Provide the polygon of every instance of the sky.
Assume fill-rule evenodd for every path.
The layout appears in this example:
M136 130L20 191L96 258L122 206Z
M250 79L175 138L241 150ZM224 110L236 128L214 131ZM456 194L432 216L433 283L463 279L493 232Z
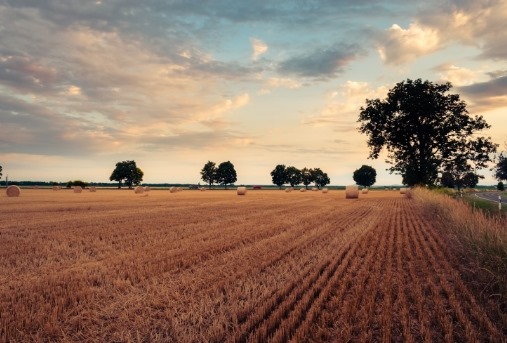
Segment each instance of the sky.
M483 0L410 1L402 0L279 0L275 1L197 0L0 0L0 164L3 168L3 179L17 180L106 182L118 161L134 160L143 171L145 183L200 183L200 171L206 162L233 162L238 175L237 184L271 184L270 172L277 164L321 169L328 174L333 185L353 184L352 173L365 163L377 169L377 185L401 184L401 176L386 171L385 154L376 160L368 159L367 137L358 132L358 115L366 99L385 98L388 90L402 80L419 78L433 82L452 82L451 93L461 94L471 115L482 115L492 128L481 133L503 147L507 139L507 1ZM486 169L481 184L495 184L491 171Z

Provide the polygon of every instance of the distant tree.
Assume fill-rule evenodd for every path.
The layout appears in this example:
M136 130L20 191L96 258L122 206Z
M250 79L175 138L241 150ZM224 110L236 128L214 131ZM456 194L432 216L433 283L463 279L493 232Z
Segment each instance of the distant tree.
M469 172L465 174L461 180L461 183L464 188L475 188L476 186L479 182L479 178L481 178L482 177L473 172Z
M454 188L455 186L455 181L454 177L451 172L443 172L441 177L440 179L440 183L442 187L449 188Z
M373 167L366 165L362 165L360 168L355 170L353 174L353 179L356 183L357 184L364 187L369 187L375 184L377 175L376 171Z
M73 185L73 181L69 180L66 184L66 188L70 189Z
M312 178L315 183L315 186L320 189L320 188L325 186L330 183L330 179L327 174L323 172L320 168L315 168L310 170L312 175Z
M501 180L497 185L497 190L500 191L504 191L505 189L504 183Z
M366 106L362 107L358 120L361 124L359 131L367 135L370 152L369 158L378 158L383 148L388 149L387 162L393 165L389 169L391 173L396 172L402 175L403 183L412 186L418 184L425 185L434 184L440 171L450 171L461 177L468 172L486 167L490 160L490 154L495 152L497 145L493 143L490 138L478 137L476 133L490 127L481 116L470 117L465 102L461 100L457 94L446 94L452 87L450 83L437 84L419 79L414 81L409 79L395 85L389 92L385 100L366 100Z
M502 181L502 180L507 181L507 156L502 153L499 157L497 162L494 168L495 173L494 175L497 180Z
M232 184L237 181L237 175L233 164L229 161L225 162L222 162L218 167L216 177L217 182L224 185L225 189L227 189L227 184Z
M283 185L288 182L288 174L287 169L285 165L281 164L282 165L277 165L274 170L271 171L272 181L272 183L276 185L281 189L282 185Z
M0 180L2 176L2 166L0 166Z
M209 185L209 189L211 189L212 184L216 182L217 180L217 168L215 163L211 161L208 161L204 166L201 171L201 179Z
M302 181L302 177L301 172L298 168L291 166L290 166L286 168L287 176L287 182L293 187L300 184Z
M127 161L118 162L110 177L110 181L115 181L119 182L118 188L121 188L122 182L130 188L132 188L132 185L137 185L141 183L143 179L144 174L142 170L138 168L135 161L131 159L131 161L127 160Z
M74 180L73 182L72 180L72 185L75 186L79 186L83 188L85 188L89 185L87 183L81 180Z
M313 179L312 170L305 167L302 169L301 170L301 181L305 186L306 189L308 189L308 185L310 184L314 181Z

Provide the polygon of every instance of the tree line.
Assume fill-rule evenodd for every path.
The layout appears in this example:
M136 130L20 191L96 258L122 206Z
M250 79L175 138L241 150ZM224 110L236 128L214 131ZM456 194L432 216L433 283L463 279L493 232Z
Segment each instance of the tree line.
M306 189L313 182L317 188L323 187L330 183L330 179L327 174L319 168L308 168L304 167L301 170L293 166L286 167L285 165L279 164L271 171L272 183L276 185L280 188L285 184L290 184L291 188L302 183Z

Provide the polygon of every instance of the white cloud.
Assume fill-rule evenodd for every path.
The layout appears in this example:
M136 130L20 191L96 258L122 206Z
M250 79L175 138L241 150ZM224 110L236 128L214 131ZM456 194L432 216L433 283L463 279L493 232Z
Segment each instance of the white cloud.
M382 60L387 64L397 64L410 62L420 57L438 50L441 46L441 39L439 31L431 27L421 25L417 23L411 23L407 29L404 29L395 23L381 34L377 42L377 50Z
M438 73L439 82L451 82L453 86L463 86L472 84L476 82L480 79L483 74L483 70L474 70L462 67L457 66L453 64L444 64L434 68Z
M252 58L253 60L257 60L261 55L265 54L268 50L268 45L264 42L261 40L256 38L252 38L251 41L252 50L253 50L252 54Z

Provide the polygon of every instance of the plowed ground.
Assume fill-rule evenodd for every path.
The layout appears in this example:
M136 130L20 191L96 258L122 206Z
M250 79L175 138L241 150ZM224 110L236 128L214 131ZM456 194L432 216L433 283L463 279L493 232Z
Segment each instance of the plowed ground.
M415 203L393 191L372 192L357 199L346 200L342 191L316 192L249 191L246 196L238 196L232 191L187 191L171 194L167 191L152 191L145 197L126 190L100 190L96 193L75 194L68 190L57 191L24 189L21 198L0 198L0 342L53 341L114 342L328 342L503 342L507 334L507 316L493 300L484 302L470 286L466 266L445 237L432 226L431 218L423 218Z

